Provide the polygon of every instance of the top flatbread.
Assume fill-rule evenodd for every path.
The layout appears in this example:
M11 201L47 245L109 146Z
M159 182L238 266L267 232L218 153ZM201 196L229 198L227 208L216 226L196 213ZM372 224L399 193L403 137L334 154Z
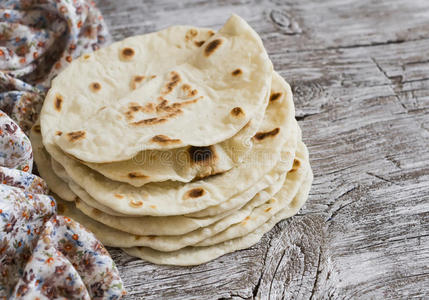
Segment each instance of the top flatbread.
M101 163L130 159L140 151L152 149L169 149L187 146L203 146L214 145L235 135L254 117L270 90L272 65L259 37L245 21L234 14L217 33L207 31L200 35L194 27L184 32L183 27L174 27L155 33L129 38L74 61L54 80L44 103L41 115L43 141L44 145L56 143L65 152L83 161Z

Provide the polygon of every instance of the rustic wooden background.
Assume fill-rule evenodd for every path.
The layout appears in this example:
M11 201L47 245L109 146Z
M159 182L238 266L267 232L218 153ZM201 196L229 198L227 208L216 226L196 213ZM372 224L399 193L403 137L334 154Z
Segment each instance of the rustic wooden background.
M247 20L261 36L275 67L293 86L298 119L303 131L304 140L309 147L315 179L308 203L299 215L278 225L254 247L222 257L210 263L191 268L156 266L128 256L115 248L110 251L117 262L129 294L125 299L215 299L219 298L304 299L367 299L429 298L429 1L425 0L326 0L314 1L220 0L180 1L100 0L96 2L102 11L115 40L158 30L174 24L190 24L218 29L233 12Z

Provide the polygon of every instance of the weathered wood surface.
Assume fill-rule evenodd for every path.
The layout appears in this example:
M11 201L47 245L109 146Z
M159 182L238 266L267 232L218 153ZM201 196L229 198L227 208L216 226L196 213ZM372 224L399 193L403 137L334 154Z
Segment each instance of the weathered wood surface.
M308 203L299 215L278 225L254 247L222 257L210 263L191 268L156 266L133 258L116 249L110 250L118 265L129 293L126 299L185 299L247 298L326 299L372 298L376 299L429 298L429 1L328 0L324 1L295 0L281 1L254 0L212 1L180 1L98 0L98 4L115 39L158 30L170 25L183 24L219 28L231 13L237 13L246 19L261 35L275 67L294 87L296 108L305 141L309 147L315 179Z

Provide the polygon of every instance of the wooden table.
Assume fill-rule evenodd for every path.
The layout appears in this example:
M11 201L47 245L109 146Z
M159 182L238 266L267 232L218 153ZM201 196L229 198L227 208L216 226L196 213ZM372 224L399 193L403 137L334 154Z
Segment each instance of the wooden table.
M116 249L111 249L129 293L126 299L205 299L228 298L347 299L351 298L392 299L414 297L429 298L429 0L396 0L388 1L366 0L334 0L316 1L302 0L274 1L258 0L180 1L98 0L99 5L115 40L158 30L171 25L182 24L219 28L233 12L247 20L261 36L276 69L293 87L298 121L303 130L304 141L309 147L315 178L310 197L305 208L296 216L279 224L254 247L224 256L210 263L190 268L158 266L130 257Z

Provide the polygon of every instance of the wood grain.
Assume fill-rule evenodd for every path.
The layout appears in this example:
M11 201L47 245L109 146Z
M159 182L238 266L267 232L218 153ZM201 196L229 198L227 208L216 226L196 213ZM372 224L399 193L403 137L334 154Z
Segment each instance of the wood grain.
M315 178L310 198L300 214L279 224L254 247L224 256L210 263L190 268L156 266L131 257L116 249L109 249L118 265L128 291L127 299L215 299L219 298L234 299L347 299L351 298L382 299L429 298L429 0L404 1L338 0L314 1L220 0L180 1L98 0L99 5L115 40L164 28L170 25L181 24L219 28L232 12L245 18L261 35L275 67L293 86L298 119L303 131L304 140L309 147Z

